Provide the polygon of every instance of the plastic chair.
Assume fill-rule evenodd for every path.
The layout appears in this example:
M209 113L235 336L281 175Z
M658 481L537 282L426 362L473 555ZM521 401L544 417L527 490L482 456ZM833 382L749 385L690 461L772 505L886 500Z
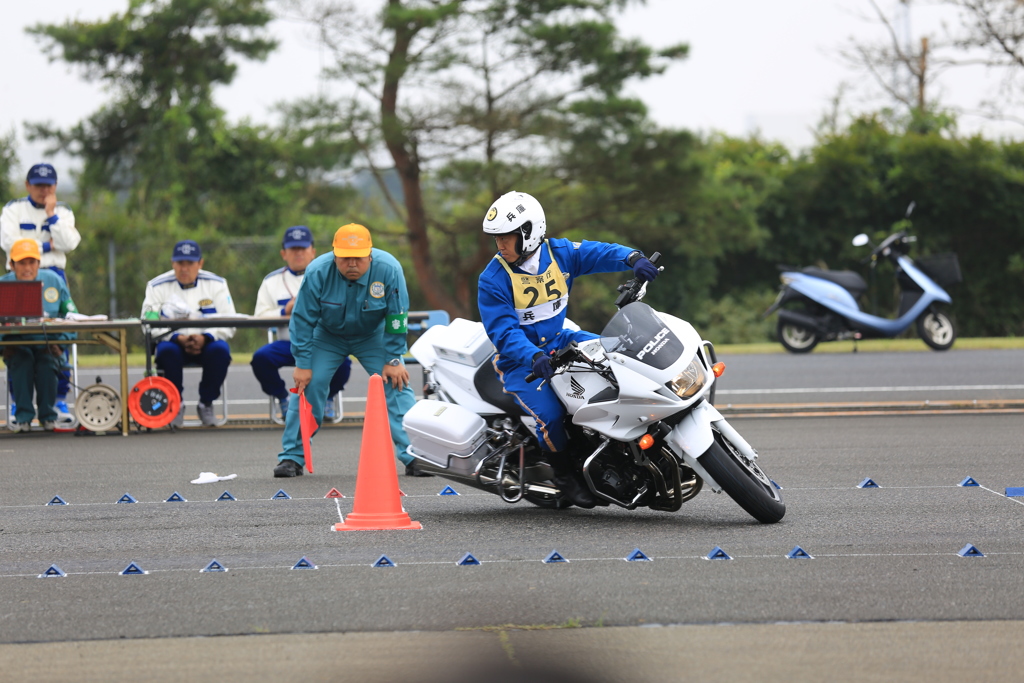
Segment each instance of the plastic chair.
M333 404L335 417L325 421L333 424L339 423L344 419L343 404L343 392L339 391L334 397ZM277 401L275 397L269 395L269 415L270 419L274 424L282 425L286 422L279 416L277 408ZM278 329L275 327L267 329L267 342L271 343L277 340Z

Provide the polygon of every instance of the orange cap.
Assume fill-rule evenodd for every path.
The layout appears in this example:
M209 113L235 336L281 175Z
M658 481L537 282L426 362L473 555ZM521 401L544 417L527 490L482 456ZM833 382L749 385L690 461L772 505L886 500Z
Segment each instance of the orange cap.
M335 233L333 240L333 252L336 257L348 258L358 258L371 255L372 241L368 229L361 225L352 223L341 227Z
M35 239L29 238L22 238L14 242L11 248L10 255L10 260L17 262L27 258L34 258L41 261L41 250L39 244Z

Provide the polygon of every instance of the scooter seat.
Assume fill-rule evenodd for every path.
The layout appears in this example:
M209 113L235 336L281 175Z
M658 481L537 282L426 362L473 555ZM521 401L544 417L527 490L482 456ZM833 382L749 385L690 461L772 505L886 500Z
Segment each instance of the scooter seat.
M492 360L488 359L477 370L474 376L474 385L480 397L488 403L497 407L505 413L512 415L525 415L526 413L512 395L504 392L504 388L493 367Z
M802 273L815 277L829 281L839 285L851 293L856 298L867 291L868 287L865 281L859 273L852 271L836 271L826 270L813 266L809 266L802 269Z

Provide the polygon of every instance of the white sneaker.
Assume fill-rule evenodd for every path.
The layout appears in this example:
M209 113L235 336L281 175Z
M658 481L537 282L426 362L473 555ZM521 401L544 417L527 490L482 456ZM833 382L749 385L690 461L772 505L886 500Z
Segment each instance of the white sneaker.
M56 426L56 421L51 421L41 421L41 425L44 431L54 431Z
M184 409L182 406L170 424L176 428L183 428L184 424Z
M203 426L211 427L212 426L216 426L216 419L214 413L213 406L198 402L197 405L197 413Z
M20 423L11 421L8 424L10 431L17 433L20 432L27 432L31 431L31 423Z

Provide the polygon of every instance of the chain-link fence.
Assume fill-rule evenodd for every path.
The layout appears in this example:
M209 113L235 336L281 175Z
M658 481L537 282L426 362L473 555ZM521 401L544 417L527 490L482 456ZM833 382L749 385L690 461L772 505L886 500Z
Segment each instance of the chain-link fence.
M78 249L68 255L67 276L71 293L79 310L85 314L105 314L113 318L139 318L147 281L170 269L173 243L161 238L142 236L132 243L121 243L84 240ZM280 256L281 242L279 236L207 238L200 241L204 260L204 269L223 277L227 280L238 314L254 313L257 293L264 276L285 264ZM238 353L250 353L266 342L266 331L261 329L238 329L231 342L232 350ZM141 350L142 335L129 339L132 350ZM101 349L81 346L80 353L103 353Z

